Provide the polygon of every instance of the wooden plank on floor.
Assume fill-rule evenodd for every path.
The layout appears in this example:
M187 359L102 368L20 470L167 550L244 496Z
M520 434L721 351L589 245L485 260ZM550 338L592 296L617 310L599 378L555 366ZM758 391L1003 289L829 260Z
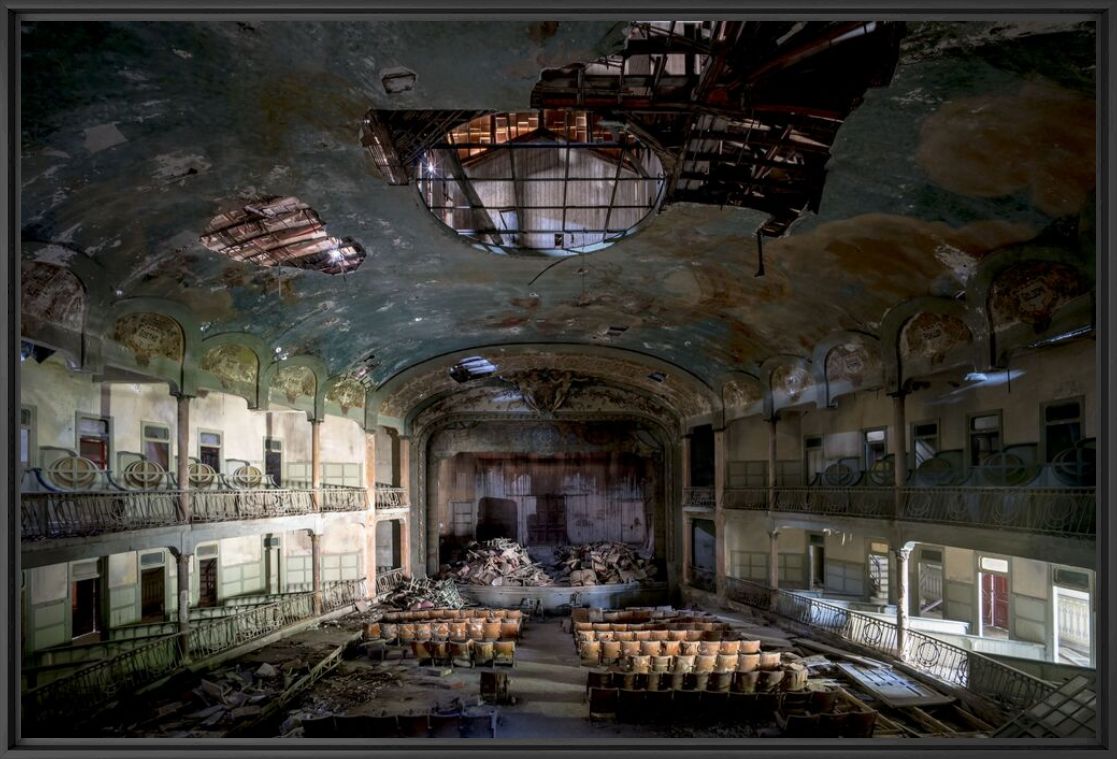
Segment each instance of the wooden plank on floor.
M857 655L823 643L806 638L793 638L792 640L795 645L812 650L818 651L836 657L843 658L870 668L890 668L888 664L877 660L862 656Z
M953 703L955 699L937 692L928 686L913 680L905 675L890 668L867 667L851 662L840 662L835 666L859 686L887 705L896 708Z

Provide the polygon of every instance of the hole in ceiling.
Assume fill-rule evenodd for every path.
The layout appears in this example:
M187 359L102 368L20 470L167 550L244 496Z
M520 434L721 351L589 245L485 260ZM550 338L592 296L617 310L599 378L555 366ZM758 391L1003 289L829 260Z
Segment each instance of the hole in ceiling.
M449 375L459 384L495 373L497 367L486 359L479 356L474 356L463 359L449 369Z
M648 375L648 378L656 382L661 383L665 381L667 376L664 372L658 371L654 371Z
M494 253L519 252L559 256L601 250L633 232L661 205L665 184L663 167L653 151L627 132L604 126L602 116L584 111L561 109L481 115L456 127L417 157L416 182L421 198L434 216L461 236Z
M270 267L283 266L314 270L329 274L343 274L358 268L366 256L365 250L349 238L339 238L328 235L325 224L314 210L295 197L271 197L216 216L207 226L200 239L204 247L233 259Z
M381 82L387 94L396 94L409 91L414 88L417 78L416 73L404 67L393 67L381 71Z

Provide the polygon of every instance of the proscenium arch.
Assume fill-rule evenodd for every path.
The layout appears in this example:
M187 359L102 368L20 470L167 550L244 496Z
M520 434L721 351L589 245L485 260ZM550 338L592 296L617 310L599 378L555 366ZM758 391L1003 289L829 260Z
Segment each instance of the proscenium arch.
M702 413L694 415L694 419L702 420L720 413L721 403L718 393L706 380L682 366L668 362L643 352L610 346L588 345L580 343L553 343L525 342L479 345L434 356L405 368L383 382L370 394L368 407L373 413L381 414L380 423L392 426L402 425L403 420L383 416L383 402L414 381L441 372L447 372L457 361L473 355L484 354L491 359L504 355L550 354L555 355L597 356L636 363L651 372L658 371L667 373L667 382L682 379L682 384L672 385L680 388L679 392L693 397L705 407ZM634 378L629 378L632 385L639 387Z

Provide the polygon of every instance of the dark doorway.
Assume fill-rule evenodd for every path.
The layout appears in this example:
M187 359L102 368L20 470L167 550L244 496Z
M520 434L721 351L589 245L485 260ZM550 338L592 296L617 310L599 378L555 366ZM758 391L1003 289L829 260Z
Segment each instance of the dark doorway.
M165 620L165 567L157 567L142 570L141 577L141 622L159 622Z
M264 459L265 473L271 480L275 487L282 487L282 441L274 438L265 438L265 452Z
M825 588L825 562L824 535L812 534L809 538L809 588Z
M691 484L695 487L710 487L714 485L714 437L712 425L704 425L695 428L692 432L690 452Z
M515 500L490 497L482 497L479 502L478 519L476 534L479 541L503 537L518 541L518 509Z
M981 572L981 605L983 634L991 633L995 636L1008 632L1008 579L1006 575Z
M217 558L199 559L199 607L212 607L217 605Z
M711 520L697 519L693 521L692 542L692 558L693 564L691 574L694 586L711 591L716 585L716 530L715 523Z
M383 572L402 567L401 556L401 524L400 520L379 521L376 525L376 563L378 572Z
M99 577L73 582L71 596L72 608L72 638L77 638L98 633L101 627Z

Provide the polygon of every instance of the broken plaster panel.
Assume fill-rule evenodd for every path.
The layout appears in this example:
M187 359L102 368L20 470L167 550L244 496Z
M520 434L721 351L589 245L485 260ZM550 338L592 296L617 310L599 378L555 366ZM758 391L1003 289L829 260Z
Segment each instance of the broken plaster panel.
M182 330L177 322L166 316L154 313L141 312L125 315L116 321L112 337L116 342L129 350L134 354L137 365L145 368L153 357L163 357L176 362L181 362L184 350Z
M834 347L826 357L825 369L827 382L830 386L832 396L835 389L856 390L870 386L874 382L879 382L882 371L882 363L877 349L861 340L855 340Z
M295 403L298 398L305 398L314 399L316 392L316 379L314 373L308 366L283 366L277 371L272 383L272 387L277 390L291 403Z
M954 349L972 341L971 329L960 319L951 315L924 311L909 320L902 330L900 341L901 356L905 358L924 358L933 366L943 363L945 357Z
M215 375L219 380L223 388L247 397L255 397L259 370L259 362L255 353L247 346L231 343L214 347L204 353L202 360L202 369Z
M28 335L45 325L57 326L69 331L80 332L82 328L85 298L84 290L79 280L64 268L44 263L24 261L21 266L21 329Z
M366 388L359 380L350 377L337 380L330 386L325 395L326 401L338 404L343 414L347 414L352 409L364 409Z
M1081 276L1071 266L1043 261L1031 261L1012 266L998 277L992 285L990 296L990 311L995 329L1002 330L1016 323L1025 323L1033 326L1039 331L1045 330L1057 308L1087 291Z
M772 369L771 382L773 393L778 398L786 399L786 404L794 404L804 398L813 387L814 383L809 371L801 366L789 364L782 364Z

